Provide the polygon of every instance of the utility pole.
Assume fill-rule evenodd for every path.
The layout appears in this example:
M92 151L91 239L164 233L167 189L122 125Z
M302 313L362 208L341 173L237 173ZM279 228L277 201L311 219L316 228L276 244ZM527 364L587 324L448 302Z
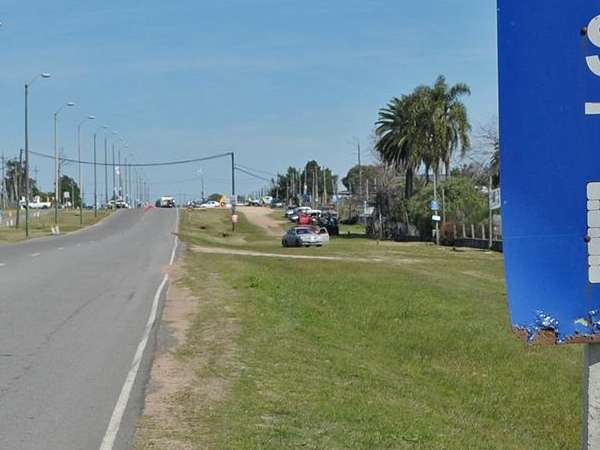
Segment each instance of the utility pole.
M119 189L118 193L118 197L122 200L123 192L122 176L121 157L121 150L119 147L118 152L118 167L119 171L118 176L118 184L119 182L118 189Z
M323 170L323 191L324 189L323 198L323 203L324 205L327 204L327 193L326 174L326 170Z
M29 85L25 83L25 157L26 161L25 172L25 205L26 227L25 226L26 238L30 237L29 236L29 188L30 190L29 181L29 144L28 121L28 101Z
M362 174L361 155L361 151L360 142L357 143L358 154L358 158L359 178L359 201L362 200L363 189L362 186Z
M105 175L104 173L105 183L105 208L108 207L108 200L109 202L108 195L108 167L107 146L107 137L105 133L104 140L104 169Z
M434 202L438 203L437 202L437 168L435 168L434 173L433 183L434 189ZM440 246L439 227L439 221L435 219L435 233L436 245Z
M19 156L19 163L18 168L16 172L17 182L17 194L16 217L16 228L19 228L20 224L20 210L21 204L20 206L22 192L21 189L22 180L23 162L23 149L20 149Z
M97 217L97 145L96 147L97 141L97 133L94 133L93 138L93 167L94 189L94 217Z
M2 183L0 187L1 191L2 209L5 210L6 208L6 196L5 175L5 156L3 151L2 154L1 160L2 164Z
M489 219L489 235L488 240L489 238L488 246L491 250L493 246L493 215L492 204L491 199L492 201L492 196L493 180L492 175L489 176L488 191L488 200L489 216L488 221Z
M117 196L116 193L116 173L115 156L114 141L112 144L112 172L113 184L112 182L113 190L113 197L116 201Z
M236 221L236 207L237 200L236 196L235 175L235 156L234 152L231 152L231 166L232 198L232 231L235 232L236 225L235 221Z

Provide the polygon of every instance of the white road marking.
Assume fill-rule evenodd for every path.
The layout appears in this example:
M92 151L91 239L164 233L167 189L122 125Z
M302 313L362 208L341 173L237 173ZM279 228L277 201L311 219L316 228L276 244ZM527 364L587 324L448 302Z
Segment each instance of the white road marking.
M145 327L142 339L138 346L129 371L112 414L111 418L99 450L112 450L122 422L123 416L127 406L139 369L147 343L149 339L151 331L156 321L160 297L169 278L168 274L165 274L155 294L152 305L150 315ZM169 265L173 264L178 243L178 236L175 237ZM178 231L179 221L179 211L177 211L175 230Z
M0 263L0 267L3 267L7 264L4 263Z
M41 255L41 253L34 253L30 256L35 257L37 257Z
M60 251L64 250L64 248L62 247L58 247L59 252Z

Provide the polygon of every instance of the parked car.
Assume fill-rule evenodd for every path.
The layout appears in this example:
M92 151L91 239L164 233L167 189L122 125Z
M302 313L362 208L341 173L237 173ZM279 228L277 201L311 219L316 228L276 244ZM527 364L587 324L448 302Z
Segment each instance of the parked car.
M337 212L330 210L324 212L319 219L319 225L326 228L330 236L339 236L339 226Z
M292 222L297 222L299 218L302 214L307 214L311 211L311 207L302 206L304 207L299 207L295 208L293 213L289 216L289 220L294 221Z
M221 205L219 202L212 200L209 201L204 203L200 205L200 208L217 208L221 206Z
M313 227L307 226L300 227L293 227L286 232L282 238L282 247L300 247L302 246L307 247L314 246L321 247L323 244L323 236L317 233Z
M318 231L318 233L322 240L323 244L323 245L328 244L330 240L330 236L328 231L326 227L321 227Z
M290 219L290 218L295 212L295 208L296 210L297 206L288 206L284 215L286 218Z

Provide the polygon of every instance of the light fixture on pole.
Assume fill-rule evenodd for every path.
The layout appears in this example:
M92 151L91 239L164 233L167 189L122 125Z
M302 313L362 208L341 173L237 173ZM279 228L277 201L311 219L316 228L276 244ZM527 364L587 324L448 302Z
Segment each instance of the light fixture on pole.
M94 189L94 217L97 217L97 171L97 132L102 129L107 130L109 125L103 125L96 129L93 135L93 167Z
M25 155L26 163L25 161L26 195L25 201L26 223L26 238L28 238L30 229L29 216L30 191L29 168L30 159L29 158L29 124L28 107L29 87L39 78L49 78L52 76L48 73L41 73L32 78L30 82L25 84L24 88L25 92ZM21 205L17 205L18 209Z
M60 177L58 147L57 124L58 120L58 116L63 109L67 107L74 107L76 104L73 102L67 102L62 105L54 114L54 147L55 169L55 202L54 221L58 233L58 210L60 199Z
M89 115L79 123L77 129L78 158L79 185L80 195L79 205L80 215L80 225L83 226L83 203L84 199L83 180L82 176L81 153L81 128L84 123L90 120L94 120L96 117L92 115Z

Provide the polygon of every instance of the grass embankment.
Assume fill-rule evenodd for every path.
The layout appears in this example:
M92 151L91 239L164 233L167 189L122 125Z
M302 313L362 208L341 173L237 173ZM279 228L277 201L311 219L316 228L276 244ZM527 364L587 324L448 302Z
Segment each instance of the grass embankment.
M96 218L93 210L83 210L83 226L80 225L80 216L79 211L67 211L61 210L59 214L59 224L61 233L71 232L94 224L106 217L111 213L107 210L98 210L98 214ZM51 234L51 229L54 224L54 212L49 210L44 210L40 211L30 211L30 237L39 237ZM20 211L20 224L19 228L11 227L0 225L0 242L17 242L25 239L25 211ZM15 220L16 216L16 212L12 211L11 219Z
M140 425L137 448L294 449L574 449L580 447L581 347L529 348L517 340L510 331L502 273L502 256L481 251L454 252L450 249L345 238L335 239L330 247L321 249L280 249L275 239L268 238L242 217L238 233L230 235L227 214L221 211L184 212L180 237L189 244L215 245L290 253L348 255L348 261L302 261L257 257L198 254L188 249L183 266L187 273L183 281L199 300L199 309L177 358L194 373L191 381L169 400L171 424L155 423L146 416ZM203 387L218 380L217 394L212 395ZM352 261L357 256L379 258L371 263Z

